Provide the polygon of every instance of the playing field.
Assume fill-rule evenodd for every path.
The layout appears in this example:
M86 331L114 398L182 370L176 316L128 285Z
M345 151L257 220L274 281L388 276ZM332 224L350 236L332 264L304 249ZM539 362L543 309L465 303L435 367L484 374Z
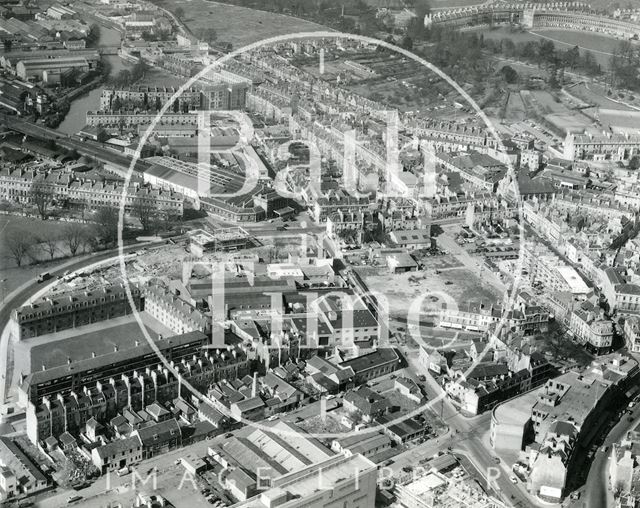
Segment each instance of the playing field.
M215 29L218 41L231 42L235 49L273 36L331 29L321 25L294 17L236 6L203 0L162 0L163 7L175 12L178 7L182 8L184 12L182 20L196 36L200 29Z

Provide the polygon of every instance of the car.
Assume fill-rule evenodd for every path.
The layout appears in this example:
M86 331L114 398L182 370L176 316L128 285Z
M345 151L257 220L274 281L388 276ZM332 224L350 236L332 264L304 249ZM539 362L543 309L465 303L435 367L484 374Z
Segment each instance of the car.
M174 462L175 465L181 465L181 460L180 458L176 460Z
M574 500L578 500L580 497L581 493L579 492L573 492L570 496L571 499Z
M500 458L494 456L492 459L496 464L500 464L501 461Z
M67 504L71 504L76 502L82 499L83 497L79 495L74 495L67 498Z
M517 484L518 483L518 479L515 475L511 475L509 478L510 480L513 484Z
M267 420L269 421L273 421L278 419L279 417L279 415L273 415L269 416Z
M608 446L604 446L601 448L601 452L606 453L608 450Z
M425 375L421 374L418 376L418 380L423 381L421 382L426 382L427 379Z

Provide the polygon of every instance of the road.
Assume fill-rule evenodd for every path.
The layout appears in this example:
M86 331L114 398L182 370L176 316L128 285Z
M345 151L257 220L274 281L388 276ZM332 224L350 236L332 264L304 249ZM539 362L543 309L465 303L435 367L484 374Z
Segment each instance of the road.
M399 470L406 465L415 465L420 461L432 456L435 452L444 450L450 447L454 453L460 453L466 456L486 479L488 475L492 477L496 477L494 491L509 505L523 508L532 506L533 502L521 483L514 485L509 478L511 474L508 464L501 463L497 465L487 439L491 416L490 412L468 418L461 415L431 375L427 368L418 361L415 355L407 354L407 360L414 375L423 374L426 379L426 383L422 383L429 399L434 405L432 406L441 416L445 423L449 428L449 432L435 441L431 440L415 447L397 457L392 468Z
M610 432L604 440L604 445L607 446L607 452L603 452L600 447L596 453L590 468L583 497L584 501L573 506L585 506L588 508L604 508L613 506L613 497L611 493L608 489L608 470L612 444L619 442L622 437L628 432L640 424L640 405L636 405L631 415L624 415L619 422ZM631 416L632 421L628 421Z

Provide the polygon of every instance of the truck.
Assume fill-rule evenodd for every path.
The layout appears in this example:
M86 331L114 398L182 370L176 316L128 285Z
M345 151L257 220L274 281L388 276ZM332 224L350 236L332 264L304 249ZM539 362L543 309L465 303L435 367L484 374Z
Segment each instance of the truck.
M128 475L131 471L129 467L127 466L125 466L117 471L118 476L122 477L123 476Z
M51 278L51 274L48 272L41 272L37 277L37 283L41 283Z

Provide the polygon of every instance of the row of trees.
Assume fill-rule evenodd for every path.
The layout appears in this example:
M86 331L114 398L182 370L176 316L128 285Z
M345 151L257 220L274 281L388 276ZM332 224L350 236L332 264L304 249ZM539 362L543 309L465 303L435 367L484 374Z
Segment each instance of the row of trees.
M137 82L145 76L149 69L149 65L141 60L134 65L131 69L123 69L115 76L109 80L109 84L115 87L127 87Z
M60 230L54 229L41 235L33 235L23 231L17 231L8 235L6 242L8 257L20 267L27 262L36 263L42 260L43 256L51 260L61 256L74 256L78 254L115 246L118 240L119 218L119 210L114 207L102 207L92 217L92 224L70 223ZM140 222L145 233L157 234L166 230L177 221L179 217L167 217L163 214L152 204L141 201L134 205L132 213ZM138 230L132 230L123 226L123 237L127 238L136 234Z
M48 256L51 261L59 254L67 254L74 256L82 252L93 250L97 247L96 238L91 232L91 228L79 223L71 223L58 232L51 231L42 235L36 236L23 231L17 231L9 234L6 240L7 255L19 267L27 262L36 263L40 261L43 254Z
M621 87L633 90L640 90L640 49L629 41L622 41L616 47L610 61L610 83L612 87Z

